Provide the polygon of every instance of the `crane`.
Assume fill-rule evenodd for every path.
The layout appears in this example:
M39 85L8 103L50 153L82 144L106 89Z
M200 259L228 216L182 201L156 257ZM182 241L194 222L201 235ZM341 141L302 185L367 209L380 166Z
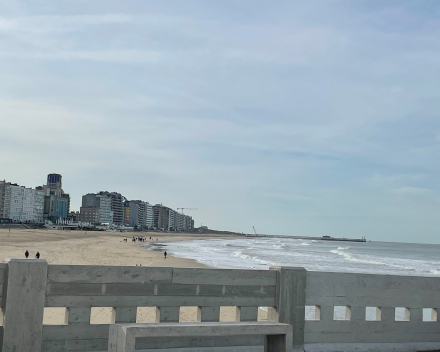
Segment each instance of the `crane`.
M252 225L255 235L257 235L254 225L253 227Z
M185 209L188 210L198 210L198 208L187 208L183 207L181 208L177 208L177 210L181 209L182 210L182 214L184 214L183 210Z

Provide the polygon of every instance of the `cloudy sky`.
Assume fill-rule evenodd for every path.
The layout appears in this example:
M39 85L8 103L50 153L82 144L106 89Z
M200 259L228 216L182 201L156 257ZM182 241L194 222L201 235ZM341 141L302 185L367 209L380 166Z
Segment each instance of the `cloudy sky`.
M277 0L221 0L34 1L0 0L0 178L31 187L43 184L48 173L62 173L64 189L72 195L72 210L79 210L82 194L103 190L118 191L128 198L175 207L196 207L192 214L198 227L202 223L212 228L251 232L254 225L259 233L360 237L375 240L440 243L440 108L440 3L436 0L400 1Z

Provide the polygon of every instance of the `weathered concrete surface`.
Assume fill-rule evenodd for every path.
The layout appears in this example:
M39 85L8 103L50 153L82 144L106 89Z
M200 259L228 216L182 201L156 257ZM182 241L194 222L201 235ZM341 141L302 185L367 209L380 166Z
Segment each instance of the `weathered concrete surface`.
M69 326L43 326L43 352L90 351L107 351L108 325L90 325L90 308L95 307L112 307L116 310L115 321L122 323L135 322L136 307L156 307L156 322L179 322L179 307L184 306L199 306L197 320L211 322L219 322L220 306L237 306L242 320L257 320L258 307L275 306L277 272L264 270L200 269L187 268L115 267L63 265L50 265L48 269L48 279L46 299L45 303L47 307L67 307L69 312ZM246 344L252 346L264 344L262 336L258 337L235 335L221 340L229 346ZM180 339L180 345L171 338L154 341L156 346L161 349L170 346L183 347L187 342L195 347L206 343L201 338L196 341Z
M264 352L264 346L237 346L233 347L204 347L195 349L193 348L184 348L162 349L159 350L155 349L144 349L136 350L136 352L159 352L157 351L164 352Z
M305 312L306 292L306 278L307 272L304 268L296 267L271 267L270 269L277 272L277 291L276 304L279 322L289 324L293 326L293 336L292 349L295 351L302 351L304 343Z
M181 337L190 336L202 337L207 336L259 335L269 335L265 340L265 352L291 352L293 333L292 326L288 324L275 323L271 322L233 323L223 323L181 323L175 324L171 323L153 324L110 324L108 350L110 352L134 352L136 343L136 338L147 337L164 337L164 338L177 336Z
M5 329L0 327L0 346L14 341L34 341L36 346L29 349L39 352L37 340L16 338L21 335L14 326L21 319L26 321L26 332L41 330L31 336L40 336L43 331L42 352L93 351L106 351L108 343L108 325L90 325L90 307L114 307L116 322L126 323L135 322L137 307L162 307L156 321L178 322L178 310L180 306L192 306L199 307L197 318L204 322L218 322L220 306L236 306L241 321L255 320L258 307L269 307L268 319L292 324L294 328L294 339L292 345L296 350L301 350L305 341L306 350L327 351L337 350L346 351L422 351L440 349L440 324L437 320L437 311L431 312L432 322L422 322L423 308L440 309L440 278L317 272L307 272L301 268L274 268L275 270L249 270L133 267L120 267L53 265L47 266L47 276L39 265L32 265L27 273L21 266L44 261L22 260L13 260L6 264L0 264L0 302L5 313ZM243 348L245 344L258 350L263 342L262 338L249 335L234 335L217 339L185 338L178 339L168 338L155 340L153 345L164 352L172 348L181 346L202 347L198 352L211 349L223 351L219 344L223 342L227 351L235 351L234 343ZM68 326L41 326L44 302L47 307L67 307L69 315ZM314 321L304 321L304 304L317 307L318 319ZM409 308L409 321L394 321L395 307ZM347 306L347 320L333 321L334 306ZM376 321L366 321L365 307L378 307L375 312ZM152 348L139 338L141 348ZM18 350L29 350L28 346L21 346ZM5 340L1 342L3 329L5 333ZM35 294L36 298L28 298Z
M41 352L44 305L46 288L47 264L46 260L28 259L11 259L8 264L6 278L7 276L7 283L4 311L2 352L11 352L26 351Z
M383 343L382 347L386 348L386 344L393 343L440 342L440 322L422 322L422 308L440 308L440 278L407 276L317 272L307 272L307 286L306 305L321 307L321 319L317 321L306 321L305 328L305 343L309 344L324 343L349 343L356 344ZM351 306L351 318L347 321L333 321L333 314L334 306ZM410 311L410 321L395 321L395 307L408 307ZM366 321L366 307L381 307L380 321Z
M317 344L305 344L305 352L352 352L354 351L359 352L406 352L429 351L436 351L440 349L440 343L426 343L420 342L418 343L339 343Z

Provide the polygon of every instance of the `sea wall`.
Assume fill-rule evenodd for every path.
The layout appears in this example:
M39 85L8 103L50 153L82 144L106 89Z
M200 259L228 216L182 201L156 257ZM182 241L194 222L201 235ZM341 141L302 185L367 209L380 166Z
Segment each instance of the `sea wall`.
M109 324L95 324L91 322L91 310L95 307L108 307L112 312L111 322L135 323L140 307L153 307L156 322L178 322L180 307L191 306L197 308L197 321L219 322L221 306L235 306L236 321L256 321L259 307L268 307L268 319L292 324L294 332L294 351L424 351L440 349L440 324L437 320L437 309L440 305L440 279L429 277L415 277L337 273L309 272L302 268L279 267L268 270L250 270L116 266L64 265L49 265L43 260L14 259L5 264L0 264L1 307L5 315L0 337L2 352L20 351L47 352L84 351L107 351ZM241 346L236 351L262 351L262 336L239 336L216 338L139 339L136 349L161 348L163 352L173 348L186 346L201 347L200 351L218 351L222 345L225 351L235 351L231 346ZM44 309L61 308L64 319L57 325L43 325Z

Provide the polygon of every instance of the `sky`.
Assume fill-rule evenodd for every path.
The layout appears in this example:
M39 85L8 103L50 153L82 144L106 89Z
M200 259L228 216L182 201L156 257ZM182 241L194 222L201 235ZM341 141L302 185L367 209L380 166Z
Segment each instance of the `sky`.
M30 187L44 184L48 173L62 173L64 190L71 195L71 210L80 210L82 194L104 190L120 192L128 199L139 199L168 206L198 208L185 211L194 218L196 226L251 233L254 225L258 233L315 236L327 235L389 241L440 243L440 116L440 3L436 0L401 1L277 0L191 0L19 1L0 0L0 178Z

